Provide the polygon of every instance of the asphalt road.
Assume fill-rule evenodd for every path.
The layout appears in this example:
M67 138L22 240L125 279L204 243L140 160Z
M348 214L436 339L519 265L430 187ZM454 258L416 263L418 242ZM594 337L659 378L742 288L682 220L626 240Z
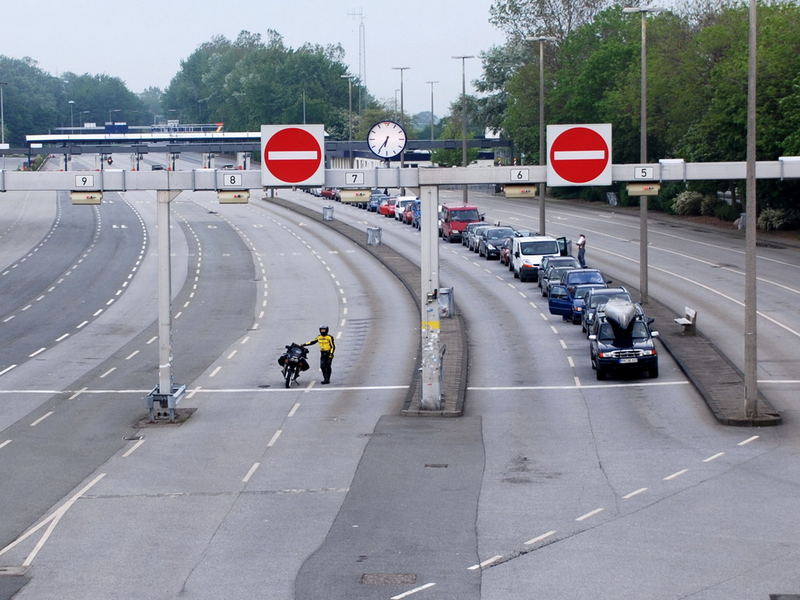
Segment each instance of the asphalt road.
M451 420L398 418L416 357L419 315L406 290L371 257L327 228L257 199L244 206L220 206L212 193L185 193L173 202L174 376L190 390L182 405L198 410L184 425L137 428L146 393L157 383L155 195L126 192L97 208L66 206L54 196L17 196L0 220L0 257L19 285L4 286L0 332L5 363L18 365L0 376L0 565L27 566L27 578L0 574L0 596L25 583L17 598L393 598L525 599L530 598L755 598L800 591L797 508L796 357L799 314L784 309L795 301L800 254L792 248L760 248L761 386L786 419L782 427L762 431L719 426L668 355L661 353L661 377L595 382L581 329L549 315L535 284L516 281L509 272L456 244L442 245L441 283L454 286L457 305L468 321L471 347L466 417ZM739 361L742 239L654 222L651 237L651 293L680 312L684 303L698 308L701 330ZM589 237L587 259L617 280L638 282L637 217L590 206L552 203L547 232ZM319 386L316 348L312 347L312 368L291 391L283 389L276 358L289 341L308 341L323 323L338 337L332 386ZM384 242L418 261L419 234L411 228L351 207L336 205L335 216L361 228L382 226ZM489 219L535 228L538 206L476 194ZM283 196L319 209L321 200L289 190ZM65 241L32 251L51 232Z

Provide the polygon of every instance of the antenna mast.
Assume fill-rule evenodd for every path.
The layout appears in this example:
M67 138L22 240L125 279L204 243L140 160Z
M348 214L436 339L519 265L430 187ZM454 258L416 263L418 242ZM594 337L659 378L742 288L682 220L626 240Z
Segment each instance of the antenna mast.
M361 114L363 107L362 94L362 90L366 89L366 55L364 13L362 8L359 8L358 11L349 12L348 15L358 17L360 21L359 28L358 66L358 78L359 82L358 91L358 113Z

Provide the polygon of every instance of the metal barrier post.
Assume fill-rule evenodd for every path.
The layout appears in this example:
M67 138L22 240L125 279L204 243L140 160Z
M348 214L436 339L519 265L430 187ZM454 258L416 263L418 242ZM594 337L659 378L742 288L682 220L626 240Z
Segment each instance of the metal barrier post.
M332 221L334 218L333 213L334 215L334 207L329 205L329 206L322 206L323 221Z

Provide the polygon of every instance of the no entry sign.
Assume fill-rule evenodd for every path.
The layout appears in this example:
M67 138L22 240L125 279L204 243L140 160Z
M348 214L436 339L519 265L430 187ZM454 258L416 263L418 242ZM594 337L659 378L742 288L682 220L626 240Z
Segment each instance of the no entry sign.
M261 132L262 166L262 185L266 187L275 187L301 185L318 186L324 185L324 125L262 125Z
M547 169L547 186L609 185L612 183L611 140L611 124L592 124L588 125L547 125L548 162Z

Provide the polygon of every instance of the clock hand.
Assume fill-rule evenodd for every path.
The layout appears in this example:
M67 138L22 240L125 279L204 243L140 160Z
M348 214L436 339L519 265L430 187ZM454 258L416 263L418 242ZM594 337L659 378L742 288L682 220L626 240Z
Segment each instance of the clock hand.
M389 136L387 135L385 140L383 144L378 148L379 151L386 146L389 140Z

